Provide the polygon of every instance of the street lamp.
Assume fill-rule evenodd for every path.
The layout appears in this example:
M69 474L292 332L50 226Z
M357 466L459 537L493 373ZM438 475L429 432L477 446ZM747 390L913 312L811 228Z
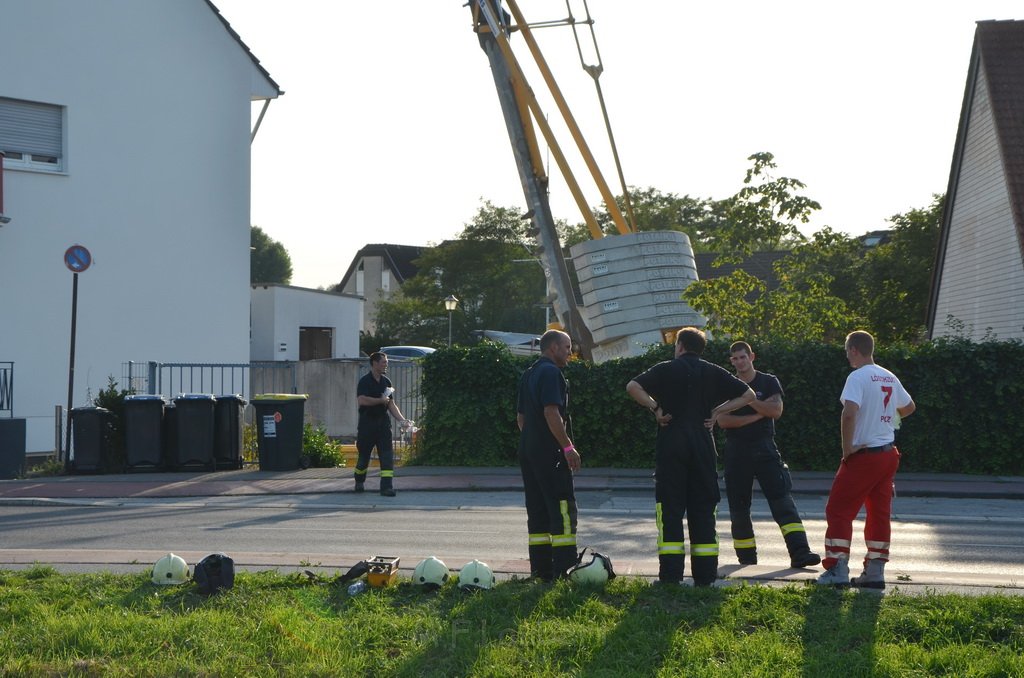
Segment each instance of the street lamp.
M457 307L459 300L454 295L450 294L444 300L444 304L449 316L448 348L450 347L452 342L452 313Z

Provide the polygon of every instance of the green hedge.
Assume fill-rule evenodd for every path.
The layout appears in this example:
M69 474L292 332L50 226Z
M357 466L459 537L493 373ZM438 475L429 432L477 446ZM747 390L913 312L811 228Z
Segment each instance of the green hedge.
M917 403L917 413L906 419L897 435L904 471L1017 475L1024 466L1024 428L1016 422L1024 388L1024 345L1020 341L973 343L961 340L941 340L915 346L879 347L876 362L896 373ZM515 420L515 396L519 376L533 359L512 356L502 347L486 344L472 348L458 347L438 351L425 359L422 392L428 403L417 463L437 465L489 466L515 464L518 431ZM757 369L777 374L785 391L785 412L777 425L777 442L792 470L834 471L840 454L839 395L850 370L841 344L767 342L755 345ZM652 417L625 394L625 383L649 366L672 355L667 345L644 356L595 364L574 360L565 370L569 382L572 435L587 465L597 467L652 467L655 427ZM728 342L712 341L703 357L728 369Z

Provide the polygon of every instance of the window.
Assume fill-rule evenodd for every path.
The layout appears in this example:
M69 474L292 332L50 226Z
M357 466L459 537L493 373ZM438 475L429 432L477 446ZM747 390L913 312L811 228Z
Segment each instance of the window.
M0 150L5 153L5 166L9 168L33 169L56 172L63 171L63 109L59 106L0 97Z

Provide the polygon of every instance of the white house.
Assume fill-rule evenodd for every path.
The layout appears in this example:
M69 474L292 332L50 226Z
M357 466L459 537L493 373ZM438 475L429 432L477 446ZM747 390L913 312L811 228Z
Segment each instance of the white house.
M342 279L336 287L337 291L364 297L366 301L364 306L362 328L370 334L376 334L377 304L382 300L387 300L399 289L406 279L414 276L418 271L415 261L427 248L418 246L387 244L368 244L357 252Z
M358 358L363 306L362 297L271 283L252 284L251 303L251 348L250 357L252 361L298 361L334 358Z
M928 320L929 335L935 338L959 333L975 341L990 336L1002 340L1024 338L1024 21L980 21L977 25L953 158L932 281Z
M125 361L242 362L249 361L250 155L253 101L276 99L283 92L208 0L5 0L0 8L0 150L5 151L3 214L11 220L0 227L0 361L14 362L13 417L27 419L27 452L54 450L56 405L68 406L73 274L65 264L65 252L76 244L91 252L91 267L79 273L73 405L78 408L120 374Z

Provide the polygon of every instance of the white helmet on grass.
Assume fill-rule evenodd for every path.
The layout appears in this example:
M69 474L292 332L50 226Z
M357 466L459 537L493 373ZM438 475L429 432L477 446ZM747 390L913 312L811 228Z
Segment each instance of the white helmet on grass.
M183 558L172 553L168 553L157 561L154 566L152 574L152 579L153 583L161 585L172 585L185 583L189 577L189 569L187 563Z
M490 589L495 585L496 580L492 570L487 564L478 560L474 559L461 568L459 578L459 588L473 590Z

